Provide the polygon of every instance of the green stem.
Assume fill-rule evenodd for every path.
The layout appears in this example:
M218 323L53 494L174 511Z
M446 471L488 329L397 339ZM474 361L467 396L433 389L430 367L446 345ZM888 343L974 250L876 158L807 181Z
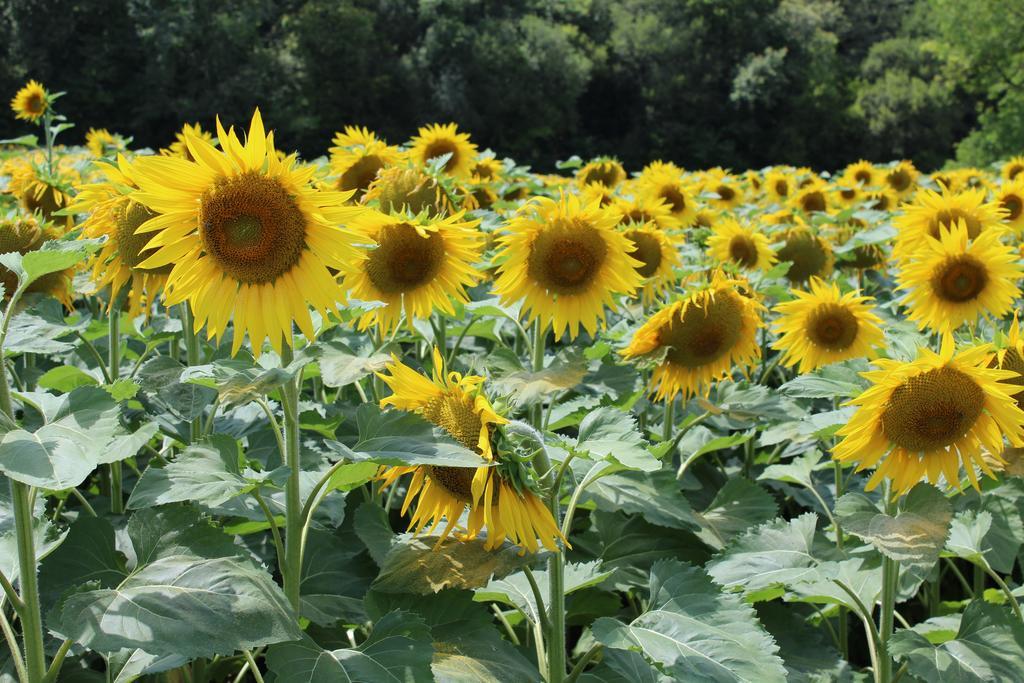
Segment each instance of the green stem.
M663 420L662 441L667 442L671 441L674 427L674 414L675 398L667 398L665 402Z
M258 489L253 489L252 494L264 515L267 521L271 531L276 553L278 560L278 567L282 577L287 576L286 559L286 555L276 520L272 512L260 493Z
M876 683L890 683L893 671L893 661L888 648L888 644L894 629L894 612L900 567L897 561L883 554L881 608L879 619L879 635L878 664L876 672ZM891 493L891 487L887 485L885 491L886 513L892 516L896 515L896 505Z
M113 383L119 378L120 370L120 338L119 329L120 309L116 302L111 302L108 320L108 382ZM119 460L109 464L111 513L119 515L124 513L123 485L122 481L123 477L122 464Z
M447 359L447 363L451 364L461 346L462 343L469 330L472 326L480 317L474 314L469 320L458 336L452 349L448 352Z
M20 597L23 603L21 617L26 669L30 681L42 681L46 673L45 651L37 581L37 560L35 551L30 487L12 479L10 484L14 513L18 548Z
M539 317L532 328L533 340L531 355L531 369L535 372L543 371L544 363L546 332L547 328L541 324ZM542 428L542 419L543 407L542 402L539 401L530 407L530 423L538 430Z
M982 559L984 571L994 580L1007 599L1014 613L1018 619L1024 621L1024 617L1016 597L1013 592L1005 582L991 567L983 557Z
M249 650L245 650L244 653L245 658L248 664L256 683L264 683L264 680L259 670L256 662L252 654Z
M194 317L188 301L180 305L180 310L186 354L187 365L191 368L200 364L200 351L199 340L194 327ZM202 417L198 416L191 421L190 430L191 442L197 442L202 436Z
M7 598L11 603L16 612L20 615L21 611L24 609L24 605L18 595L9 579L0 570L0 586ZM2 608L2 602L0 602L0 608Z
M77 338L82 342L84 347L88 350L90 354L94 359L104 378L104 381L109 384L113 382L104 360L93 344L80 332L76 332Z
M983 568L976 564L973 567L973 585L972 592L976 598L983 598L985 587L985 573Z
M59 674L65 658L73 643L70 639L63 641L50 665L45 678L45 683L55 683L58 679Z
M0 631L2 631L8 646L18 679L22 683L28 683L28 679L20 647L18 643L17 636L12 626L7 617L2 605L0 605Z
M43 116L44 133L44 137L46 145L46 152L47 174L52 176L53 172L53 137L51 133L52 123L52 115L49 111Z
M566 679L566 683L575 683L586 668L586 667L601 650L604 647L599 643L595 643L588 650L579 660L573 668L569 675Z
M298 410L299 396L303 372L299 370L294 378L285 383L282 389L282 406L284 413L284 431L285 463L290 469L286 490L286 524L285 547L287 572L284 578L285 593L294 609L299 613L302 563L302 532L303 526L300 481L301 467ZM290 345L284 345L281 361L283 367L287 367L293 360L293 352Z

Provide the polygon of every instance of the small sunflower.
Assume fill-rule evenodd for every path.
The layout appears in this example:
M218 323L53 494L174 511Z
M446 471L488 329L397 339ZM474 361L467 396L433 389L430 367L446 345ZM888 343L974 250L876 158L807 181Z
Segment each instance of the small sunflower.
M741 293L748 285L741 280L727 278L721 271L715 271L710 282L692 289L682 300L669 304L656 313L637 330L629 344L621 353L625 358L660 357L652 373L650 389L656 400L672 400L681 393L684 399L708 390L712 383L731 374L734 368L748 365L761 356L755 333L763 324L760 318L761 304Z
M642 264L636 267L638 274L645 279L641 291L641 300L644 305L648 305L665 292L675 282L675 269L681 266L681 260L676 243L663 231L652 223L627 225L624 230L624 235L636 248L630 255Z
M199 138L210 145L216 145L216 142L210 132L203 130L199 123L192 124L184 124L183 129L175 134L175 141L171 143L168 147L160 150L161 155L170 156L183 158L189 161L195 161L190 150L187 140L188 137Z
M1019 407L1024 407L1024 335L1021 330L1017 312L1015 311L1013 320L1005 339L1005 345L998 349L989 366L1014 372L1016 376L1008 377L1004 381L1014 387L1009 393L1014 399Z
M58 216L54 214L65 208L71 200L70 191L73 183L77 177L74 173L59 166L53 174L47 173L42 165L28 160L20 159L11 169L11 177L5 192L13 195L26 213L39 213L45 221L64 223L69 228L73 222L71 216Z
M660 229L666 230L680 227L680 223L673 215L671 207L665 200L648 195L640 195L630 198L614 197L610 208L621 216L619 221L621 225L652 223Z
M1002 178L1006 181L1012 181L1017 180L1021 173L1024 172L1024 155L1020 156L1016 156L1010 159L1002 166L1001 173Z
M1024 174L1015 180L1002 185L995 194L995 200L1003 211L1003 219L1010 229L1018 233L1024 230Z
M793 195L789 201L789 205L794 209L798 209L806 214L826 212L828 208L828 189L825 182L818 180L802 185Z
M648 197L664 201L669 205L671 213L677 224L683 227L688 227L692 225L696 215L697 207L694 199L681 180L681 172L672 164L661 164L656 166L652 164L645 169L638 182L638 192Z
M17 119L23 120L35 123L46 114L50 106L51 96L40 83L35 80L31 80L18 91L11 102L11 108Z
M16 252L23 255L39 249L45 242L60 239L64 232L56 226L40 221L37 215L25 215L11 214L5 217L0 217L0 254ZM30 293L40 293L52 296L70 309L73 300L71 283L76 269L73 268L48 274L31 283L26 291ZM18 277L16 273L0 265L0 282L3 286L3 298L8 300L18 285Z
M876 211L885 212L891 212L895 210L899 204L900 200L899 196L894 191L887 187L866 191L862 195L862 203L868 208Z
M482 237L477 229L478 221L464 220L462 212L446 217L432 217L425 213L415 217L368 211L349 224L359 242L373 245L359 250L359 254L345 266L343 286L355 298L366 301L381 301L388 305L367 312L359 319L360 330L376 324L385 336L396 328L403 315L410 324L417 319L426 319L437 309L453 316L454 310L451 300L467 301L466 288L476 284L480 277L472 264L479 258L482 247Z
M444 172L453 177L469 178L477 152L477 146L471 142L469 134L458 132L457 124L450 123L446 125L434 124L418 128L418 135L411 140L410 157L417 163L424 166L432 159L450 155L443 167Z
M959 487L961 462L972 485L978 487L976 466L989 476L994 476L987 457L1001 463L1005 436L1013 446L1024 446L1024 414L1011 396L1018 388L1008 382L1015 372L989 367L993 356L988 345L977 346L956 353L952 336L945 335L938 355L925 347L920 348L916 360L906 362L885 359L874 362L877 369L861 374L873 385L845 405L858 406L850 421L836 433L843 439L833 448L833 457L840 462L857 464L857 471L877 468L865 487L870 490L887 478L893 481L893 494L903 494L925 479L937 484L941 475L949 486Z
M968 238L973 239L983 232L992 229L1001 232L1006 228L1003 222L1004 212L997 201L986 202L986 192L982 190L965 190L957 193L944 188L942 194L922 189L915 197L912 203L903 205L903 215L895 216L893 223L899 232L893 253L894 258L902 260L912 255L916 249L926 243L925 236L938 239L942 230L961 222L966 226Z
M809 372L819 367L852 358L871 357L884 342L884 334L881 327L882 320L872 312L870 305L873 299L855 292L841 294L837 285L812 277L809 291L793 290L794 300L777 304L774 310L779 316L775 324L775 332L781 336L772 347L785 353L781 362L788 367L799 364L799 373Z
M914 193L919 173L913 163L906 160L897 163L890 168L883 170L883 181L886 186L902 199Z
M85 138L86 146L96 158L111 157L126 150L126 145L124 139L111 133L106 129L99 129L91 128L87 131Z
M795 184L793 179L791 173L781 170L774 170L766 174L765 179L763 184L767 197L773 202L780 205L785 205L789 200L795 189Z
M793 284L808 282L811 277L827 278L831 274L834 264L834 257L832 249L828 242L815 234L807 226L796 226L786 231L783 245L776 253L778 261L792 263L785 277Z
M762 233L731 218L727 218L717 223L707 241L707 253L720 264L731 263L744 270L767 270L775 264L777 259L770 246L769 238Z
M130 193L136 188L129 163L122 155L118 155L117 165L102 163L96 164L104 179L98 182L80 186L73 202L67 209L72 212L89 215L81 224L83 238L107 238L102 247L90 260L93 281L100 288L110 286L110 307L115 303L122 288L129 285L128 304L129 315L133 317L146 313L166 284L171 265L153 269L141 268L140 264L155 252L145 248L151 235L135 232L138 227L157 215L131 198Z
M1001 243L999 233L988 229L973 240L968 240L969 230L964 220L959 220L950 230L943 230L939 240L928 236L915 253L913 261L904 265L897 279L898 288L906 290L906 304L910 312L908 317L922 328L929 328L942 333L951 332L965 323L973 323L983 316L1002 316L1011 310L1014 299L1021 294L1017 283L1024 274L1016 253L1012 248Z
M626 179L626 172L621 163L617 159L606 157L600 157L589 162L580 168L575 175L579 184L584 187L595 183L611 189L615 188Z
M494 153L486 152L483 154L479 155L473 163L471 170L471 178L474 183L495 183L501 181L504 173L504 166L502 162L495 158Z
M474 207L465 205L472 196L463 189L456 186L450 194L440 181L417 166L388 166L379 171L376 178L369 186L362 199L364 204L377 206L382 212L390 214L403 213L413 216L426 212L432 215L449 214L457 212L460 203L467 210Z
M413 502L417 503L411 518L411 526L417 535L428 526L432 528L448 520L438 540L438 545L454 530L468 505L469 510L462 539L471 540L487 530L486 550L498 549L506 539L529 552L536 552L542 547L558 552L557 540L564 540L551 513L531 487L528 475L520 468L506 467L494 446L495 431L508 420L497 413L483 392L484 378L445 370L440 352L436 347L433 352L434 372L431 380L394 358L380 377L394 393L380 401L381 405L419 414L492 464L473 469L424 465L382 468L379 477L386 488L406 474L413 475L400 513L406 514Z
M339 270L356 256L351 234L339 227L366 209L344 206L350 194L316 189L312 183L315 167L298 165L294 155L281 160L275 150L273 133L267 134L257 108L243 145L232 128L225 132L218 119L217 130L223 152L200 137L185 133L186 144L195 161L167 156L139 157L134 161L132 175L139 188L131 197L158 215L139 226L135 232L153 235L144 248L154 252L137 266L151 270L171 266L164 297L166 306L188 301L194 311L196 332L205 325L210 336L219 338L234 319L233 356L248 334L254 354L259 355L266 338L278 353L290 341L294 322L310 340L315 336L308 306L327 316L344 296L330 270Z
M860 160L847 166L844 170L841 177L844 184L860 187L872 187L880 184L881 180L881 171L873 164L865 160Z
M352 126L346 126L343 133L337 133L333 140L334 146L330 148L330 169L332 174L337 176L336 189L343 191L354 191L356 200L362 197L381 169L394 165L402 159L402 153L397 147L389 146L368 129Z
M833 203L841 207L853 207L861 203L865 194L859 185L845 184L841 183L830 188L830 193Z
M741 187L729 177L723 177L716 180L712 180L704 186L703 191L711 195L710 203L721 210L732 210L744 203L744 194Z

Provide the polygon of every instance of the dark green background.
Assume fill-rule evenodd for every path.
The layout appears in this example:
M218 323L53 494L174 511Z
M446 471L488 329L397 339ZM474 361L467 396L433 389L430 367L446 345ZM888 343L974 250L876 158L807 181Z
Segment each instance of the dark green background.
M737 169L783 163L833 169L861 157L878 161L907 156L928 170L953 159L981 165L1024 149L1024 0L295 0L277 3L270 0L0 0L0 87L7 100L28 77L39 79L50 89L68 91L59 108L79 125L64 141L80 141L90 125L135 136L136 145L164 146L182 122L199 120L207 127L218 112L226 122L245 123L258 104L281 144L314 157L324 152L334 131L351 122L366 125L399 143L425 122L456 120L481 145L545 171L569 155L614 154L634 170L653 158L670 159L692 168L720 165ZM0 138L25 133L25 124L0 116Z

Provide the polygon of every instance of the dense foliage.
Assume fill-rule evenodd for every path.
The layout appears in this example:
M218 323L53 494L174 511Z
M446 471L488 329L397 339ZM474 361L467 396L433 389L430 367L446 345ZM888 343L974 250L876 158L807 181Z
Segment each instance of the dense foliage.
M321 142L343 124L364 124L396 139L430 120L451 120L472 131L480 143L546 170L574 153L586 157L613 152L633 167L657 158L671 158L688 167L756 168L777 163L833 169L862 157L880 161L910 157L922 168L936 168L952 157L973 164L988 163L1024 147L1021 84L1024 11L1018 3L998 0L525 0L327 0L184 2L145 0L9 0L0 10L0 90L8 93L30 77L74 93L70 102L83 126L104 127L134 137L138 146L160 146L184 120L209 120L218 113L240 121L258 104L280 127L281 132L309 157L317 156ZM10 122L1 122L0 138L12 136Z

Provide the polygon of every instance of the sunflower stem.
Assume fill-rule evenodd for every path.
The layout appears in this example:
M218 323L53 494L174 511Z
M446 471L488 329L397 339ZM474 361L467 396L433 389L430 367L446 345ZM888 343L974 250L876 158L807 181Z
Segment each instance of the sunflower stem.
M838 610L838 632L839 648L843 658L849 660L849 636L848 611L846 607L840 606ZM835 493L834 500L838 500L843 494L844 485L842 465L838 460L833 460L833 469L835 481ZM836 538L836 545L838 550L843 551L844 547L843 531L839 519L831 515L833 521Z
M285 538L286 572L284 579L284 591L296 613L300 612L300 593L302 562L302 531L304 523L302 512L303 504L300 487L301 461L299 435L298 404L303 371L299 370L293 378L286 382L282 388L282 406L284 414L284 427L285 463L290 469L286 490L286 534ZM293 350L287 343L282 350L281 361L283 367L287 367L293 361Z
M120 309L116 302L111 302L108 319L108 359L107 368L108 382L112 384L119 379L119 371L121 358L120 353ZM120 515L124 513L124 507L122 477L122 464L119 460L109 464L111 513Z
M890 654L888 645L894 629L894 616L896 596L900 567L897 561L883 554L881 608L879 618L879 632L878 665L876 671L876 683L891 683L893 668L893 660ZM896 514L896 502L891 492L891 484L887 483L884 493L885 499L886 514L893 516Z
M200 362L199 345L199 340L194 327L194 318L189 302L180 305L180 310L186 354L186 360L189 367L197 366ZM202 434L202 416L192 419L190 427L190 435L192 443L198 441Z
M671 441L673 433L675 417L674 415L675 397L673 396L665 400L663 420L662 441L667 442Z

